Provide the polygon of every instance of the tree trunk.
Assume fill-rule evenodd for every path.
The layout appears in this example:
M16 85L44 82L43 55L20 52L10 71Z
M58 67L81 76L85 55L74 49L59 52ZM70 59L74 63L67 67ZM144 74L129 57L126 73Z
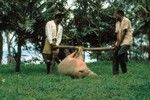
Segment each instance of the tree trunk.
M141 60L144 59L143 54L144 53L142 49L140 51L140 58ZM142 48L143 39L143 35L141 36L140 37L141 41L140 42L140 48Z
M150 48L150 34L148 34L148 40L149 42L148 49L149 47L148 52L148 60L150 60L150 50L149 52Z
M18 43L17 52L15 55L16 63L16 67L15 71L18 72L20 72L20 68L21 58L21 48L22 44L21 41L22 43L21 38L19 35L18 39Z
M10 31L7 31L6 36L7 45L8 51L7 63L10 64L10 60L11 54L10 48L9 37L9 33L8 32Z
M2 64L2 60L3 52L3 42L2 31L0 34L0 64Z

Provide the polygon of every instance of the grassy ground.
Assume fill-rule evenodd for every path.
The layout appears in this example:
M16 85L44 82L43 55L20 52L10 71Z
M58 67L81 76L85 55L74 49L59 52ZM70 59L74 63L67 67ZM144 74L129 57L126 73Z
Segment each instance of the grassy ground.
M46 69L45 65L22 65L21 70L23 71L22 72L18 74L14 72L15 66L13 65L0 65L0 100L150 100L150 62L142 61L144 62L133 61L129 62L128 66L128 70L129 70L127 74L120 74L116 76L113 76L111 70L111 62L107 61L106 61L101 62L88 64L92 70L98 74L100 75L97 77L89 77L82 79L71 79L70 77L64 76L60 76L57 72L55 68L55 71L50 75L46 75Z

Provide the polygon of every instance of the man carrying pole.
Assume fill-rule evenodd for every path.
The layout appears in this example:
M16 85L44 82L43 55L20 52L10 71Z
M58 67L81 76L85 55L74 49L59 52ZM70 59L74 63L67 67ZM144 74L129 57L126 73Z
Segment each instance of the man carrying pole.
M129 19L124 16L124 12L122 10L118 10L116 13L116 19L117 19L115 32L117 37L116 43L115 46L113 57L113 75L119 74L119 65L120 65L122 72L122 73L126 73L127 71L127 63L126 65L127 59L127 51L130 47L132 44L132 32L133 34L131 23Z
M54 16L54 20L48 21L45 28L46 37L44 46L43 51L43 55L47 68L47 73L48 75L51 71L52 73L52 64L55 63L55 59L56 61L57 63L58 61L58 59L56 60L57 55L59 51L58 49L53 49L54 47L59 45L62 39L62 36L63 28L60 23L61 23L62 20L64 16L64 14L60 12L56 12L56 14Z

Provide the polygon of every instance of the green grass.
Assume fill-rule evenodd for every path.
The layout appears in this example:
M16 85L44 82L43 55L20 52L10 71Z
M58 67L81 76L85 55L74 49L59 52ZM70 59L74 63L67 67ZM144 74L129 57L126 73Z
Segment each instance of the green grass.
M112 75L111 62L107 61L101 61L103 62L92 63L87 65L100 76L96 77L88 77L81 79L71 79L70 77L66 76L61 76L57 73L56 69L56 67L54 72L50 75L46 75L46 69L45 65L22 65L21 68L22 72L20 73L14 73L15 67L14 65L1 65L0 68L0 100L150 100L150 62L146 61L139 62L137 61L133 61L129 62L128 67L128 73L126 74L121 74L114 76Z

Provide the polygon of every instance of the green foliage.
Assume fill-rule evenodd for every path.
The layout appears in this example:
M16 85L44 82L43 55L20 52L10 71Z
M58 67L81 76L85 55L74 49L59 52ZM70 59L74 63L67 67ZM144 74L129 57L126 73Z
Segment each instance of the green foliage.
M95 47L97 46L101 46L102 43L108 43L113 41L114 39L113 31L114 33L112 26L113 28L115 20L114 17L113 18L112 14L108 14L108 10L107 12L106 9L101 8L103 7L104 0L102 1L95 0L95 1L86 0L84 1L77 0L75 3L76 7L73 11L72 13L74 14L74 19L72 20L71 21L72 24L70 28L75 30L73 34L77 34L78 35L73 38L74 39L77 41L81 41L85 44L89 43L90 45ZM72 33L71 31L70 33Z
M75 45L80 45L94 47L99 47L103 45L103 43L105 47L108 44L114 45L115 37L114 33L115 27L115 19L114 14L117 9L121 9L124 10L126 16L131 20L134 30L134 38L136 39L140 38L140 34L147 34L149 38L148 39L150 43L150 6L150 2L147 0L91 0L75 0L73 6L75 6L74 10L70 8L66 9L67 1L68 0L12 0L1 0L0 3L0 11L1 9L0 16L0 30L7 31L5 30L10 30L16 33L15 37L21 38L19 42L21 42L21 45L26 45L26 41L29 41L35 45L35 50L42 51L45 39L45 25L47 21L53 19L54 11L59 10L64 11L66 15L62 23L64 27L63 38L62 44ZM150 55L149 53L149 57L150 59Z
M143 61L137 62L138 61L133 61L129 62L128 69L129 72L126 74L121 74L117 76L112 76L111 67L111 62L105 61L101 62L93 63L88 64L91 70L92 70L98 74L98 76L96 77L88 77L81 79L71 79L70 77L66 76L60 76L57 72L55 67L55 69L53 73L49 75L46 75L46 66L44 65L22 65L22 73L14 73L14 65L1 65L0 68L0 99L10 99L21 100L19 99L26 100L44 99L59 100L92 100L90 99L97 100L144 100L149 100L150 98L149 93L150 95L150 78L149 73L150 75L149 66L150 62Z

